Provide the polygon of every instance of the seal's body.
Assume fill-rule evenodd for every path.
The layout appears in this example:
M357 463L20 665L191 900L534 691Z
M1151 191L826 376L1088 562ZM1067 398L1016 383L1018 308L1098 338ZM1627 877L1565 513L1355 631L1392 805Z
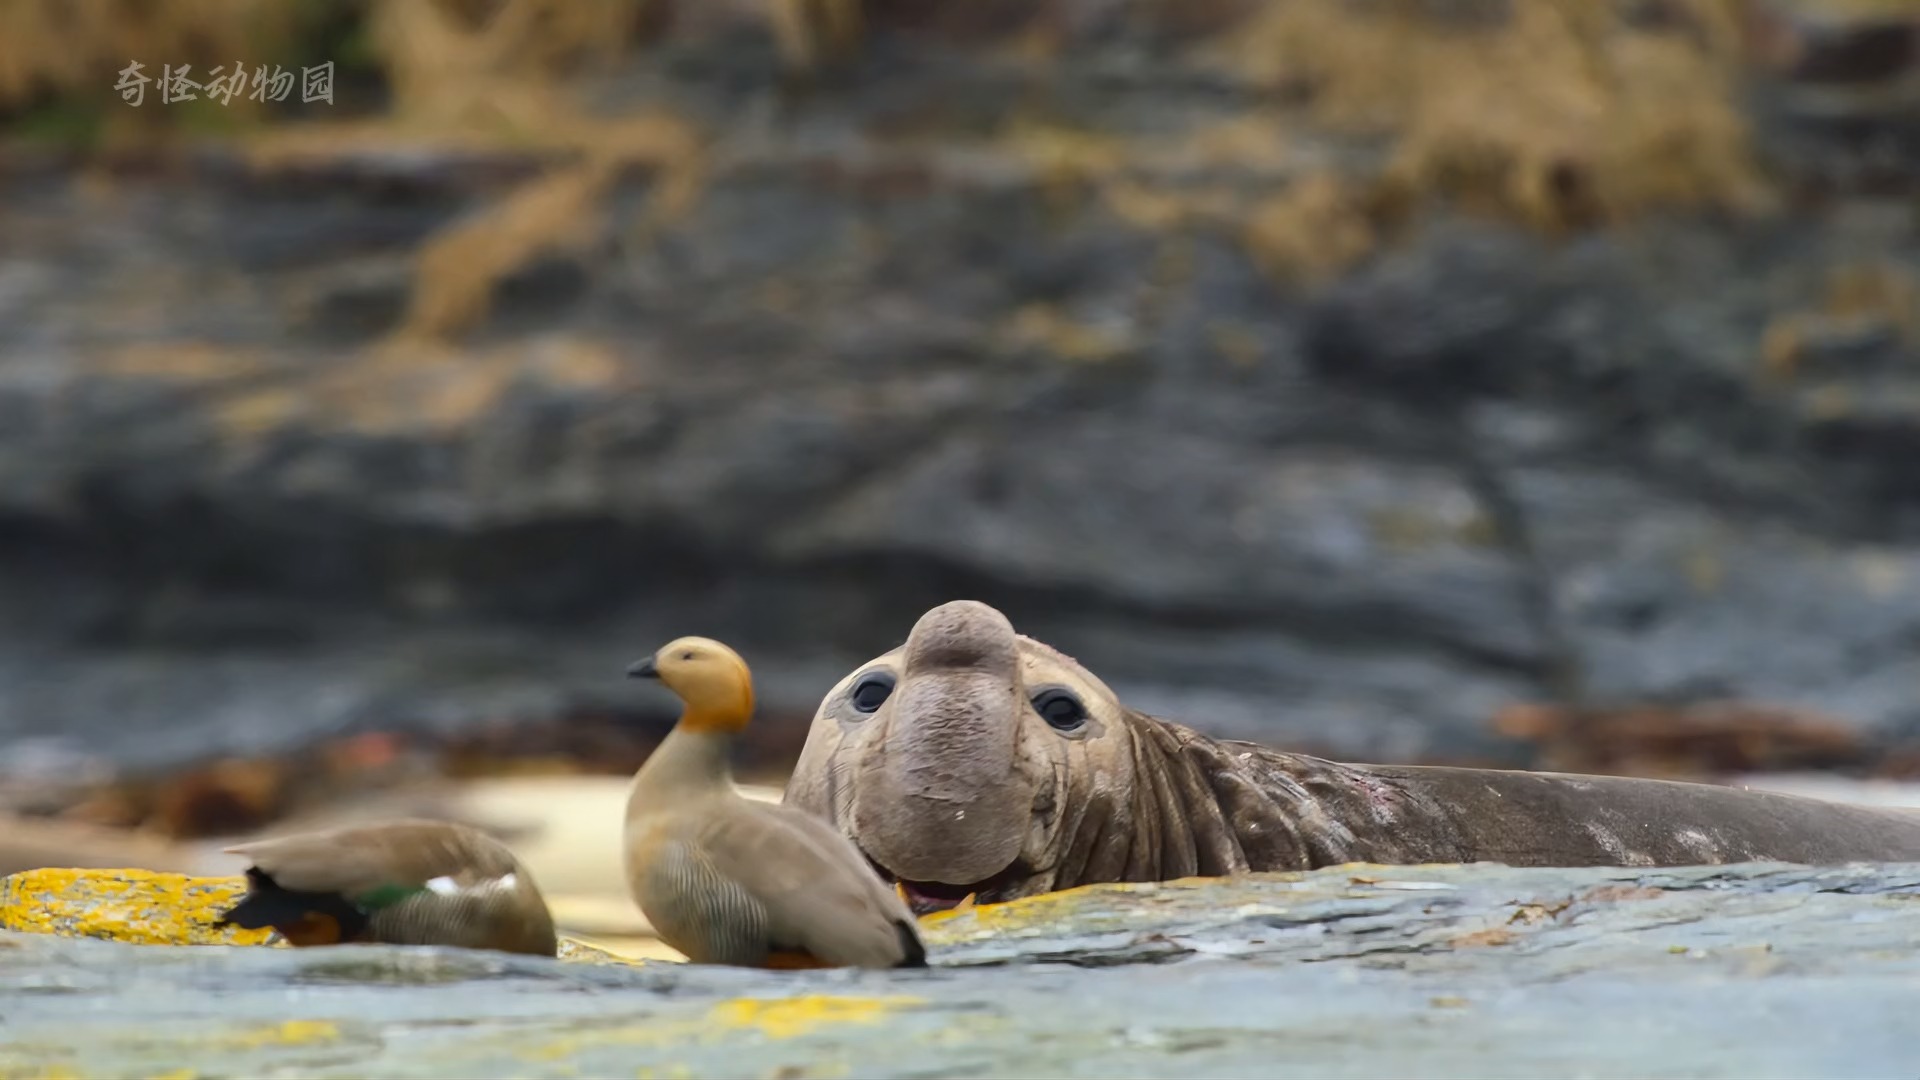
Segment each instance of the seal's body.
M682 699L685 709L674 729L637 772L630 790L624 834L625 862L630 891L662 941L696 962L772 968L863 967L924 967L927 959L911 912L846 838L824 820L796 808L746 799L733 785L727 756L733 735L746 727L753 710L751 676L744 662L726 645L704 638L681 638L629 668L630 676L660 679Z
M858 668L826 695L785 793L786 802L830 819L898 883L919 911L951 907L967 899L1001 900L1090 883L1311 868L1357 861L1393 864L1490 861L1522 866L1680 865L1772 860L1817 864L1920 859L1920 811L1870 808L1706 784L1514 771L1345 764L1212 737L1126 708L1100 679L1045 644L1019 636L1001 613L983 604L958 600L925 613L903 646Z
M334 829L245 844L224 850L249 858L247 895L221 917L221 923L256 929L270 926L295 947L358 942L451 946L553 956L558 942L548 907L528 871L502 843L471 827L441 821L407 820L368 826Z

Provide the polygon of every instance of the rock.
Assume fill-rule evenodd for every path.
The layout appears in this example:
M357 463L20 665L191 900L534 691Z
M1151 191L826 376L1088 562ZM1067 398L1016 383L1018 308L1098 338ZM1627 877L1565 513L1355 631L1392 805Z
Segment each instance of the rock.
M1017 47L956 44L960 29L876 35L861 60L803 98L789 92L770 40L717 17L710 34L671 35L582 93L613 115L658 108L698 136L668 143L703 148L683 210L653 229L648 200L683 163L632 168L581 209L586 250L528 259L487 289L486 318L445 342L401 335L423 243L521 190L555 155L492 153L482 166L407 142L386 152L340 148L332 170L207 146L165 171L101 168L82 181L10 155L0 172L0 741L44 739L54 760L94 756L116 769L278 753L353 729L471 730L494 721L613 714L664 727L672 706L619 678L637 651L691 630L735 641L755 664L772 741L851 667L897 643L931 605L976 596L1078 658L1136 703L1214 732L1353 758L1527 762L1525 750L1486 730L1499 706L1522 700L1598 708L1743 699L1834 714L1874 751L1920 734L1920 270L1911 110L1812 118L1802 94L1724 91L1705 61L1640 74L1711 29L1689 25L1678 5L1632 5L1646 23L1593 46L1631 75L1600 81L1661 99L1598 112L1647 122L1580 161L1647 167L1628 190L1707 192L1604 227L1536 236L1514 221L1423 212L1417 228L1393 229L1390 208L1348 223L1365 242L1318 243L1318 223L1345 205L1258 214L1297 192L1363 190L1393 159L1390 146L1322 119L1299 77L1266 79L1115 13L1147 5L1068 4L1081 13ZM1668 160L1691 145L1694 117L1751 137L1769 168L1822 197L1778 200L1780 213L1746 218L1719 187L1740 165ZM1498 120L1514 110L1453 102L1429 134L1466 141L1512 135ZM1274 267L1272 246L1359 254L1304 285ZM1235 28L1250 10L1306 6L1213 4L1170 33L1262 38ZM1425 5L1502 33L1514 4ZM1530 162L1590 125L1581 113L1514 150ZM1578 162L1510 186L1580 186ZM1589 109L1588 90L1502 93ZM1616 69L1582 52L1547 74ZM1887 99L1909 93L1893 73L1874 82Z
M1742 28L1756 63L1755 118L1767 135L1766 144L1784 173L1820 192L1873 191L1910 202L1915 177L1920 174L1920 124L1914 120L1920 100L1920 15L1896 5L1812 5L1765 0L1742 10Z
M270 930L251 930L215 925L220 913L246 894L244 878L196 878L178 874L136 870L87 870L44 868L14 873L0 880L0 929L99 939L146 945L263 945L274 936Z
M1743 773L1771 773L1798 768L1858 768L1871 764L1858 732L1831 718L1803 711L1757 708L1736 703L1702 703L1689 707L1646 707L1618 710L1585 710L1519 705L1504 709L1494 718L1497 731L1534 743L1543 770L1685 779Z
M0 935L0 1071L31 1075L146 1076L190 1066L199 1075L565 1076L1230 1075L1365 1076L1881 1076L1907 1069L1920 1044L1909 1019L1920 1006L1920 865L1812 869L1764 864L1667 870L1345 866L1304 874L1091 887L926 920L935 966L931 971L766 973L678 964L589 964L453 950L350 946L329 949L147 948L39 934Z
M1777 75L1799 82L1889 82L1920 71L1920 19L1909 13L1897 13L1891 4L1878 11L1870 9L1824 16L1770 0L1744 11L1746 30L1764 67Z
M44 868L15 873L0 879L0 931L105 940L137 945L218 945L287 947L269 930L251 930L215 925L220 914L246 893L243 877L198 877L133 869L91 870ZM564 938L559 958L589 962L634 962L628 958L585 942Z

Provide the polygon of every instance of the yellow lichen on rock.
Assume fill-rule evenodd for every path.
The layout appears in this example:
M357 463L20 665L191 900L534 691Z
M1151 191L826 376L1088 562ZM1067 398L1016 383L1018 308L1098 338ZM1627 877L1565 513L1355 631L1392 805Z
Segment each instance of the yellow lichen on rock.
M788 1040L835 1029L878 1024L896 1011L926 1006L929 999L908 995L873 997L824 994L808 994L784 998L740 997L717 1002L701 1016L649 1017L642 1022L592 1030L520 1051L521 1058L531 1061L565 1060L587 1047L612 1045L666 1051L733 1041L744 1035L769 1040Z
M933 912L920 917L923 934L930 945L963 941L998 933L1035 932L1079 916L1106 897L1157 893L1161 891L1201 887L1218 882L1219 878L1191 877L1160 882L1094 883L1001 902L978 904L968 909ZM1270 874L1265 877L1287 876Z
M219 916L245 893L245 878L211 878L133 869L110 870L47 868L17 873L0 879L0 930L98 939L145 945L285 945L273 932L216 926ZM647 962L570 938L561 938L557 958L569 962L635 964Z
M219 915L245 893L243 878L206 878L133 869L107 870L47 868L16 873L0 880L0 929L144 944L189 945L263 945L272 941L272 931L217 926Z
M789 998L738 998L718 1003L708 1013L708 1022L725 1028L754 1030L771 1038L782 1039L796 1037L824 1027L839 1025L876 1023L893 1010L926 1004L926 999L912 996L864 997L813 994Z
M341 1035L336 1023L323 1020L288 1020L282 1022L241 1030L217 1040L218 1044L227 1047L247 1049L269 1046L295 1046L337 1041Z
M976 904L969 909L933 912L919 917L923 939L932 947L964 944L994 937L1037 937L1057 932L1068 924L1085 930L1125 928L1136 924L1141 916L1159 906L1178 908L1185 894L1206 889L1231 906L1229 899L1241 895L1235 890L1267 883L1308 883L1313 880L1311 871L1269 871L1217 877L1193 876L1162 881L1094 883L1002 902ZM1368 871L1386 879L1432 869L1458 869L1457 864L1421 864L1397 866L1352 862L1333 869L1350 874L1349 890L1375 883L1379 878L1356 876ZM1399 888L1432 887L1400 883Z
M244 878L209 878L131 869L105 870L50 868L22 872L0 879L0 930L82 937L147 945L284 945L276 934L215 926L220 914L245 894ZM992 937L1037 935L1063 923L1125 918L1136 908L1110 902L1121 897L1164 893L1170 898L1189 889L1218 886L1220 879L1190 878L1173 881L1093 884L999 903L979 904L964 912L936 912L920 918L926 944L937 948ZM676 960L631 956L578 939L561 937L557 957L564 962L632 965ZM1268 873L1241 877L1299 881L1299 873ZM1353 863L1349 870L1388 869Z

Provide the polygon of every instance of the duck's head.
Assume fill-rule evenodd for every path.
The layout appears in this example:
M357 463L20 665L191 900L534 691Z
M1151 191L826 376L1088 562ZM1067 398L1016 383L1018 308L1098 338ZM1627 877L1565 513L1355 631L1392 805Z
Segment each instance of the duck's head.
M742 658L725 644L705 637L689 636L676 639L628 667L629 677L657 679L685 703L681 724L689 729L730 733L745 729L755 708L751 672Z

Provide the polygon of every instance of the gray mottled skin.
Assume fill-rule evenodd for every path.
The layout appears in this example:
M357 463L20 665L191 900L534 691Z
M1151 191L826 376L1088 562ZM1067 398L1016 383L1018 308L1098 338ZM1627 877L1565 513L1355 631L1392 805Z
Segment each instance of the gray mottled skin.
M1819 865L1855 861L1920 860L1920 812L1861 807L1720 786L1625 778L1473 769L1343 764L1242 742L1211 739L1185 726L1129 710L1095 676L1049 646L1018 635L1003 614L977 601L956 601L928 611L903 644L849 674L823 699L784 799L836 823L883 872L903 883L920 910L950 905L969 892L994 901L1096 882L1158 880L1256 870L1307 869L1356 861L1395 864L1490 861L1519 866L1663 866L1773 860ZM1067 731L1048 724L1033 704L1063 690L1084 705L1085 720ZM866 714L855 705L855 689L875 675L897 680L883 704Z

